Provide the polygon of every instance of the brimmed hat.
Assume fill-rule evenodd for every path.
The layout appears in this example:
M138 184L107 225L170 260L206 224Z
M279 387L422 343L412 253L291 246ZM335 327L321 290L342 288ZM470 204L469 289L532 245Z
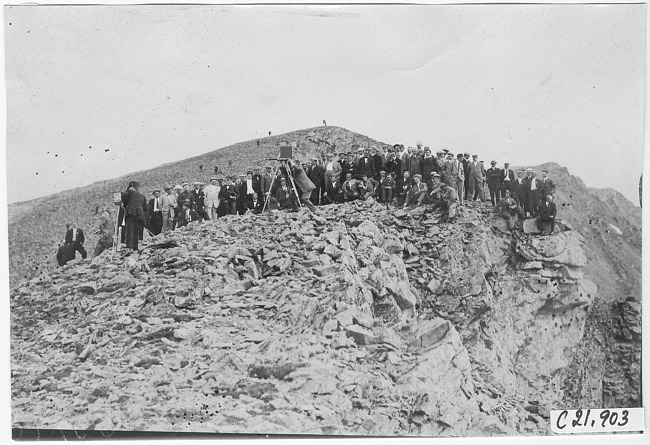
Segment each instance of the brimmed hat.
M189 183L187 182L183 182L182 185L182 187L186 187L184 186L189 185Z
M372 149L376 150L379 149L374 145L372 145L371 147L370 145L370 150L374 150Z
M318 161L318 158L314 158L316 157L310 159L313 161Z
M441 177L440 174L436 173L433 173L432 176L433 178L437 177L439 178Z
M217 180L219 179L215 176L212 176L210 179L210 181Z
M202 182L196 181L192 183L194 184L192 185L200 185L201 183Z
M468 152L464 152L464 156L470 156L470 153Z
M532 169L530 168L526 168L526 170L524 171L528 172L532 172Z
M253 172L252 170L248 170L246 174L251 174L252 176Z
M445 148L442 150L444 153L448 153L449 151L449 150Z
M151 192L153 193L157 193L156 192L160 193L162 191L159 189L155 189Z
M489 163L493 164L497 164L497 161L493 160Z
M358 149L358 152L362 152L366 150L362 147Z
M131 181L130 183L129 181L128 187L137 187L135 188L139 187L139 182L135 181Z
M384 170L382 170L378 173L381 175L382 174L386 174L386 171Z
M173 189L177 190L181 190L184 188L180 185L177 185L173 187L175 188Z
M422 179L422 175L420 174L416 174L412 176L414 177L412 178L418 178Z
M472 155L472 157L476 157L477 159L478 155L477 154L473 154L475 155Z
M172 186L165 186L164 189L166 191L172 189Z
M271 165L267 165L266 164L265 169L272 169L272 166Z

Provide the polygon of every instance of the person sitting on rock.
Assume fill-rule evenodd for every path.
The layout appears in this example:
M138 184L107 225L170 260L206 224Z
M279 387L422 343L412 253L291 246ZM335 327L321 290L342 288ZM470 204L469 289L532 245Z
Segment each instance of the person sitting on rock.
M395 177L395 173L391 171L390 175L386 175L386 171L382 170L380 173L380 189L381 193L380 198L380 202L384 203L388 206L392 201L396 186Z
M441 175L437 173L433 173L432 178L431 190L429 193L428 201L433 205L431 211L435 210L439 208L446 207L446 204L443 199L442 187L443 183L441 180Z
M191 222L198 221L202 220L198 213L194 210L191 209L192 202L189 198L183 201L177 216L177 227L182 227L187 225Z
M358 188L364 200L370 197L375 197L377 193L376 192L377 187L379 183L371 177L367 176L367 174L362 174L360 183Z
M458 195L456 190L452 187L446 184L441 184L442 199L446 206L447 213L447 222L451 223L455 222L456 212L458 205Z
M298 200L294 191L291 187L287 185L287 181L283 175L280 179L280 184L276 191L275 197L278 203L278 209L284 209L291 208L292 211L297 212L298 210Z
M344 199L343 195L343 191L336 176L330 176L328 182L325 187L325 194L323 197L323 204L341 203Z
M422 182L422 178L420 174L415 174L413 178L413 184L409 190L403 207L406 207L412 205L422 205L425 201L427 197L427 188L426 184Z
M537 224L539 229L542 230L542 235L551 234L554 232L555 223L555 219L557 211L556 205L552 195L547 195L546 200L540 207L539 211L539 215L537 219Z
M393 203L396 207L403 207L406 201L407 196L409 191L413 184L413 181L410 176L410 172L407 170L403 172L403 178L397 180L396 185L396 194Z
M362 198L361 190L360 192L359 187L359 182L353 178L351 173L346 173L346 180L342 187L343 189L344 201L349 202Z
M510 190L505 189L505 194L503 198L497 203L496 208L497 211L502 218L504 218L507 224L508 230L512 230L515 226L517 217L522 218L524 217L523 211L517 203L511 196Z

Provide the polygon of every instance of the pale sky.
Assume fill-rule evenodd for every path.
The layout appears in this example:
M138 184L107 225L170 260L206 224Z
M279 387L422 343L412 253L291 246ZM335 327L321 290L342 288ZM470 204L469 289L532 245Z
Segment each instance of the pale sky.
M7 97L7 174L9 203L31 199L208 152L237 142L320 125L322 120L391 144L414 145L419 139L432 148L475 152L484 160L509 161L513 165L537 165L552 160L566 167L589 186L615 188L638 206L638 182L642 169L646 7L642 5L294 6L49 6L8 6L4 9Z

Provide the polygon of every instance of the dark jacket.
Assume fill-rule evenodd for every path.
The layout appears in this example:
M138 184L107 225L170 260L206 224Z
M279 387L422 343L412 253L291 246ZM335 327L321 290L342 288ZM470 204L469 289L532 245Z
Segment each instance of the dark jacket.
M77 228L77 236L76 243L83 245L83 244L85 240L83 232L80 228ZM65 242L69 245L73 243L72 239L73 233L73 229L71 228L66 231Z
M374 177L375 171L375 163L374 159L368 156L364 156L358 159L357 165L357 169L356 173L359 180L363 174L367 175L370 178Z
M122 193L122 202L125 209L125 218L129 216L133 216L144 223L146 221L147 207L146 196L134 189L129 189Z

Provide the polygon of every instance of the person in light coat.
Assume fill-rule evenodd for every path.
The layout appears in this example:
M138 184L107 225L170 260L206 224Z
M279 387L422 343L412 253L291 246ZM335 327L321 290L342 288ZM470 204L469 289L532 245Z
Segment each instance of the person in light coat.
M218 179L214 176L210 178L210 184L204 188L205 200L205 211L209 216L211 221L217 218L217 210L219 206L220 202L219 197L219 193L221 188L218 184Z

